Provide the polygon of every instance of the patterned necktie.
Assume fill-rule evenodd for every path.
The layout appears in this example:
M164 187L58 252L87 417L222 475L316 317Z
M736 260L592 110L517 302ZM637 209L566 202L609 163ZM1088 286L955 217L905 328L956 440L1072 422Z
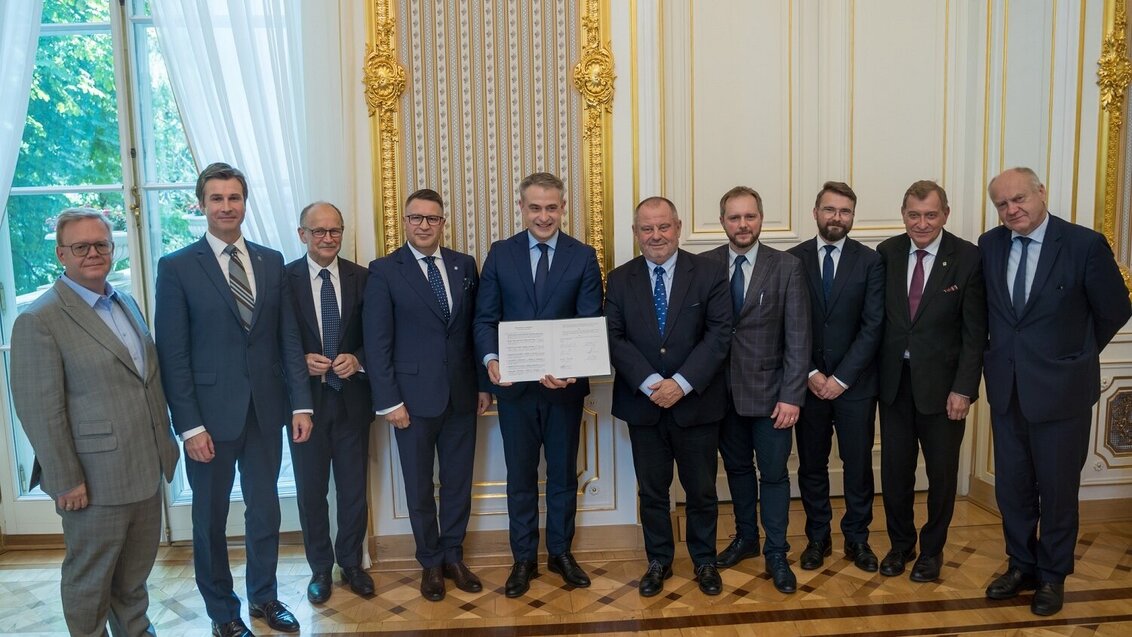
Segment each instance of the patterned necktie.
M1021 244L1021 251L1014 281L1012 299L1015 314L1016 318L1022 315L1026 302L1027 296L1026 291L1028 247L1032 240L1031 238L1019 236L1015 238Z
M239 255L241 251L233 244L229 244L224 251L230 258L228 267L229 283L235 299L242 325L246 332L250 330L255 300L250 287L247 272L243 265Z
M822 284L825 302L828 304L832 290L835 272L835 268L832 253L836 246L827 244L823 246L826 252L823 260L822 273Z
M734 261L734 270L730 282L730 289L733 307L733 318L734 322L738 322L739 316L743 305L746 286L745 283L745 278L742 265L747 262L745 255L738 255Z
M427 256L423 258L427 264L427 277L431 288L436 297L446 324L450 321L451 315L446 292L439 269L435 263L436 256Z
M664 283L665 269L661 266L655 266L654 271L656 279L654 287L654 303L659 330L662 337L664 335L667 311L667 296L665 282Z
M335 290L331 278L330 272L324 268L317 274L322 280L320 296L321 308L323 355L332 361L336 359L339 352L341 325L340 317ZM327 384L334 390L342 390L342 381L331 368L325 375Z
M545 298L545 289L548 275L549 265L549 245L545 243L538 243L537 246L541 253L536 266L534 284L536 305L541 305Z
M917 260L914 268L908 294L909 306L909 315L911 319L914 319L922 298L925 279L924 273L923 262L924 257L928 254L926 250L919 249L915 252Z

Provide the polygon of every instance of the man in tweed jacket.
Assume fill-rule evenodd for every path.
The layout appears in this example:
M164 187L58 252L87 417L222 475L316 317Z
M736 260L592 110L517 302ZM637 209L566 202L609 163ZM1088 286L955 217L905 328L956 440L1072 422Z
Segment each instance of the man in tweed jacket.
M720 221L730 241L705 255L725 266L730 285L734 316L730 360L724 368L731 400L720 431L720 450L726 471L736 522L735 540L716 558L719 566L728 567L759 553L759 536L756 503L762 502L761 516L766 537L764 552L767 572L780 592L794 593L797 581L785 557L790 548L786 540L790 493L787 463L792 447L792 428L797 422L805 396L811 346L809 293L800 259L759 243L763 214L762 197L753 189L740 185L726 192L720 200Z

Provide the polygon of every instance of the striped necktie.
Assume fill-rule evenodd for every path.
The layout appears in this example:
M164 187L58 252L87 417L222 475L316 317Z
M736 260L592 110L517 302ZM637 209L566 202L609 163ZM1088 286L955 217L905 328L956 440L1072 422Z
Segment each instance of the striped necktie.
M250 330L255 300L250 287L247 272L239 256L240 250L233 244L229 244L224 251L230 258L228 269L230 287L233 293L239 313L241 322L246 332Z

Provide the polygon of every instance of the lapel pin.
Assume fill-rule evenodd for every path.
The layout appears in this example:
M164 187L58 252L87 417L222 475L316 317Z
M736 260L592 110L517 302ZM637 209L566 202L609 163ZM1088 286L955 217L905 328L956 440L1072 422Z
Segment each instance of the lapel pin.
M947 261L943 261L942 264L943 267L945 267L949 264L948 263Z

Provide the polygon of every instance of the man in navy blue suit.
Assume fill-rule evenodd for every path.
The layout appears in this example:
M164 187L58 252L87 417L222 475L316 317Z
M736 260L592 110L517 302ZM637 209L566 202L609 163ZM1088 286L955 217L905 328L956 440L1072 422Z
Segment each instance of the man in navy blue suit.
M426 188L412 193L406 200L404 222L406 244L391 254L371 262L363 317L368 370L375 409L394 427L404 480L408 510L416 545L416 557L423 569L420 590L425 599L438 602L446 596L444 577L452 578L458 588L471 593L482 591L482 584L464 563L462 546L469 520L477 418L491 403L485 369L474 358L472 331L478 276L473 257L440 247L445 221L442 197L435 191ZM440 509L438 515L434 491L434 462L439 455Z
M281 426L290 423L291 440L304 443L311 435L313 408L297 320L284 301L289 297L281 253L245 240L240 232L248 193L245 175L226 163L213 163L199 175L195 195L207 218L208 230L202 239L159 260L155 323L161 372L174 428L184 442L187 475L192 489L193 554L196 579L216 636L251 635L240 616L240 600L233 591L225 530L237 464L246 508L247 590L250 616L265 619L273 630L297 633L300 624L278 599L276 574L280 517L277 484L282 452Z
M880 563L868 543L874 496L873 453L878 386L876 356L881 340L885 297L884 267L876 251L848 237L853 225L857 195L846 183L829 181L819 191L813 211L819 235L788 250L803 262L811 298L812 352L805 401L795 433L799 458L798 481L806 514L807 545L799 560L803 570L817 570L832 552L829 463L834 433L843 467L843 482L846 508L840 522L846 556L862 571L877 572Z
M373 417L369 384L364 376L365 358L362 343L362 302L368 270L339 256L344 228L343 215L332 203L314 202L300 212L298 234L308 253L287 265L289 284L288 310L298 317L312 398L315 405L315 426L308 442L291 442L299 514L306 557L313 574L306 595L313 604L323 604L331 595L332 567L337 559L344 580L357 595L368 596L374 593L374 582L362 567L362 547L366 532L366 485L369 433ZM332 545L327 498L331 471L335 477L337 532Z
M1128 292L1104 235L1049 214L1045 188L1030 168L1012 168L991 179L987 190L1003 224L980 236L988 303L990 341L984 357L987 397L991 409L995 464L995 487L1009 559L1008 571L990 584L985 593L991 599L1010 599L1023 590L1036 590L1030 606L1035 615L1053 615L1062 608L1064 578L1073 571L1079 520L1078 496L1081 472L1088 454L1093 409L1100 392L1099 353L1132 315Z
M566 206L563 181L548 173L533 173L519 184L519 206L527 229L493 244L484 264L474 323L476 355L485 365L499 403L499 419L507 468L507 488L511 548L515 562L504 589L507 597L519 597L529 590L529 580L537 575L538 529L538 471L540 447L546 459L546 540L549 570L562 576L567 585L586 588L591 583L570 552L574 533L577 496L577 454L583 402L589 391L588 379L559 379L547 374L539 382L501 383L498 358L498 325L500 321L578 318L600 316L602 307L601 274L594 249L559 231Z

